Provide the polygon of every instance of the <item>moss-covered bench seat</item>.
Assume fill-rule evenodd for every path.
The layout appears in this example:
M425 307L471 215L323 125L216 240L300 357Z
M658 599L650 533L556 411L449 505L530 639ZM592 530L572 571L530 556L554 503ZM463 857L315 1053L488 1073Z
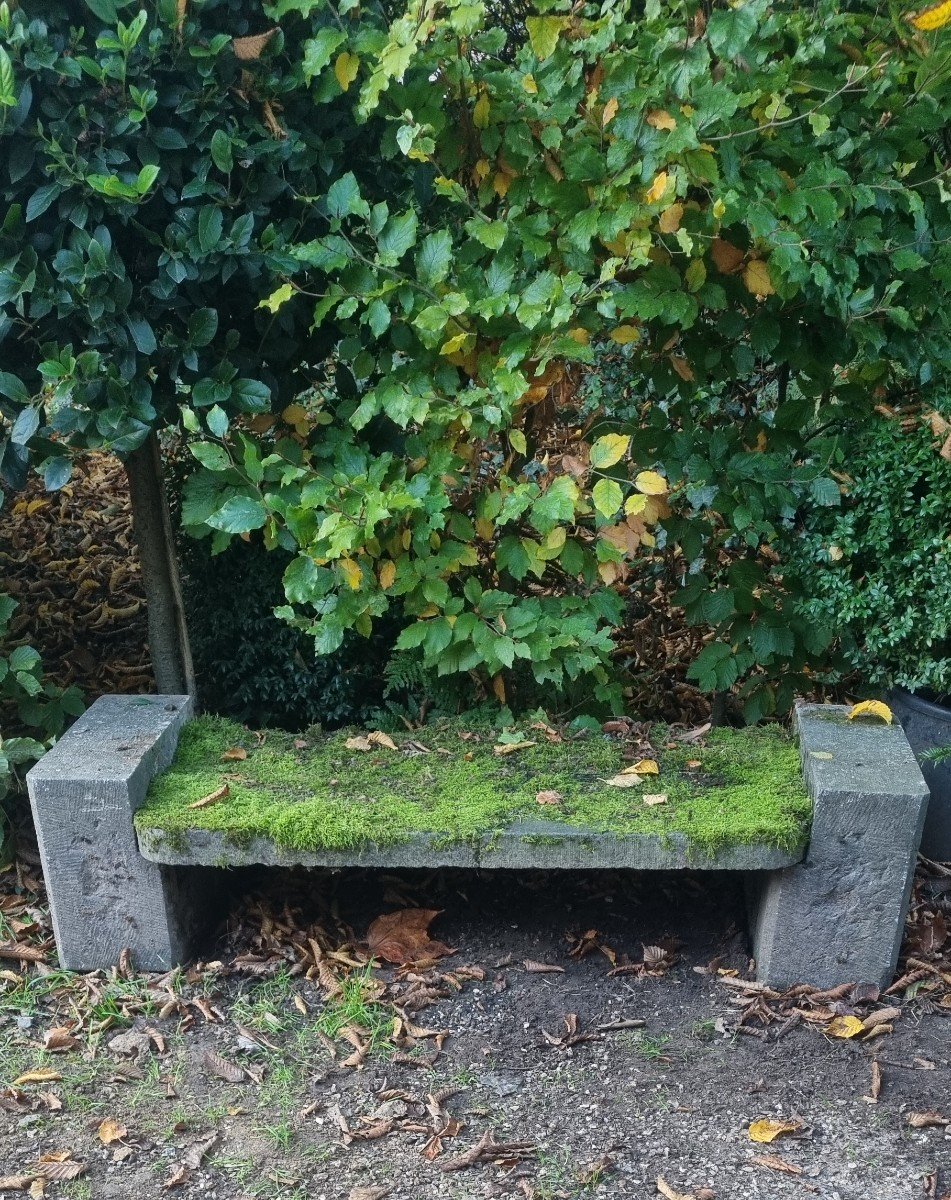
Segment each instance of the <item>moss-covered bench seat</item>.
M184 697L106 697L98 700L30 774L29 782L62 964L73 970L107 966L127 947L142 968L163 969L187 957L225 866L403 867L705 869L744 871L749 884L753 949L760 977L776 983L804 980L826 986L849 980L885 983L894 969L928 793L917 764L899 727L849 722L836 706L800 706L795 717L798 744L777 727L712 733L700 743L685 743L655 729L649 748L599 733L559 741L543 726L501 739L494 733L448 722L406 735L254 733L219 718L190 719L190 702Z

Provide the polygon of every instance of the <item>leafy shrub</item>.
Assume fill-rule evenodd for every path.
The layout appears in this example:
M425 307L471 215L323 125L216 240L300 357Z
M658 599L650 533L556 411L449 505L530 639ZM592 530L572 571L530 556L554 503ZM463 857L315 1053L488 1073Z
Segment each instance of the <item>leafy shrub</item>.
M712 633L692 672L709 691L741 686L750 718L787 704L829 636L798 614L773 546L805 501L836 505L839 490L827 472L838 438L870 413L873 393L931 386L950 350L951 217L942 190L949 70L941 31L920 35L872 0L808 5L651 0L641 5L550 2L525 19L526 40L514 46L485 5L449 2L439 12L414 4L387 28L356 6L310 39L304 55L317 104L352 100L352 118L391 169L386 190L357 172L342 171L312 207L327 223L319 236L300 239L270 304L332 322L348 389L329 386L316 409L325 423L307 444L260 448L247 433L202 440L193 450L204 466L185 520L256 530L299 551L285 573L286 616L331 651L351 628L364 633L396 605L413 619L397 643L440 674L479 673L501 698L520 663L552 694L578 680L604 705L619 705L612 636L625 610L617 591L634 560L658 547L673 556L684 579L681 602ZM564 418L573 370L604 345L626 346L636 393L623 413L604 403L582 433ZM270 11L289 31L322 7L311 0L276 0Z
M83 711L82 697L77 688L61 688L43 679L40 655L33 647L23 644L9 646L10 621L18 602L0 592L0 803L21 784L21 773L41 756L70 719ZM4 845L3 814L0 809L0 856ZM13 730L12 734L4 734L4 730Z
M951 464L937 452L941 444L928 422L914 420L910 427L896 419L877 415L841 458L840 469L847 474L842 510L812 509L801 532L789 542L790 572L794 574L801 618L830 628L838 639L845 667L860 672L864 684L876 687L901 686L946 697L951 691ZM945 438L951 427L943 424Z

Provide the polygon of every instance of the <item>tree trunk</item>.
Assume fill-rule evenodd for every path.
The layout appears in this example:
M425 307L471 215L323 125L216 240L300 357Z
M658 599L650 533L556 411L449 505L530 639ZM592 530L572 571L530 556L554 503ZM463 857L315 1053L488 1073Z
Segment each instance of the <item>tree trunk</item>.
M179 571L164 484L159 443L153 432L143 445L129 455L124 464L129 484L135 538L138 546L148 611L149 645L156 687L160 694L195 695L195 680L182 599Z

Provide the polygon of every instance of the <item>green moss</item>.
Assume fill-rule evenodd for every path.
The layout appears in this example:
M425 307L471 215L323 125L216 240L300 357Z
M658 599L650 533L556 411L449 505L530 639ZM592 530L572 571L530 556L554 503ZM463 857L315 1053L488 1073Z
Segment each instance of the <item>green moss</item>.
M473 731L460 723L443 722L417 735L430 753L411 753L412 736L393 736L400 749L347 750L347 732L299 737L269 730L262 743L244 727L220 718L202 717L185 727L173 765L155 780L135 822L140 829L156 829L177 840L189 829L216 830L241 843L258 836L296 850L348 850L369 844L392 845L424 832L447 844L494 836L520 820L550 820L596 833L684 835L700 853L753 842L792 850L806 841L811 813L794 744L777 727L712 733L704 747L669 747L663 730L656 731L654 756L660 765L660 778L649 777L643 786L623 789L608 786L605 781L626 766L619 741L599 734L554 745L546 741L503 757L494 754L496 738L490 730ZM230 793L224 801L199 810L189 806L227 783ZM563 797L558 806L540 807L535 795L550 789ZM238 746L248 751L244 761L222 761L224 752ZM645 806L643 793L666 793L666 805Z

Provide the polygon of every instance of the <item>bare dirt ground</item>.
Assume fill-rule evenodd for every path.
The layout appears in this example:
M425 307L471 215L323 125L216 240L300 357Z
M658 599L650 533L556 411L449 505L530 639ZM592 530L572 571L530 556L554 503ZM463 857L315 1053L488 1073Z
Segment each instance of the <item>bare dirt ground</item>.
M164 977L137 975L128 963L109 973L74 978L55 971L37 871L26 858L0 884L0 1117L0 1196L42 1195L103 1200L280 1197L290 1200L433 1200L630 1198L900 1200L951 1196L951 974L944 917L951 878L932 866L920 878L899 986L888 996L862 987L821 994L802 988L779 996L751 985L739 881L693 876L404 874L269 875L253 881L263 891L234 910L203 965ZM373 965L364 939L377 916L411 907L438 909L429 933L455 952L429 947L414 966ZM768 1144L751 1139L763 1120L785 1129Z

